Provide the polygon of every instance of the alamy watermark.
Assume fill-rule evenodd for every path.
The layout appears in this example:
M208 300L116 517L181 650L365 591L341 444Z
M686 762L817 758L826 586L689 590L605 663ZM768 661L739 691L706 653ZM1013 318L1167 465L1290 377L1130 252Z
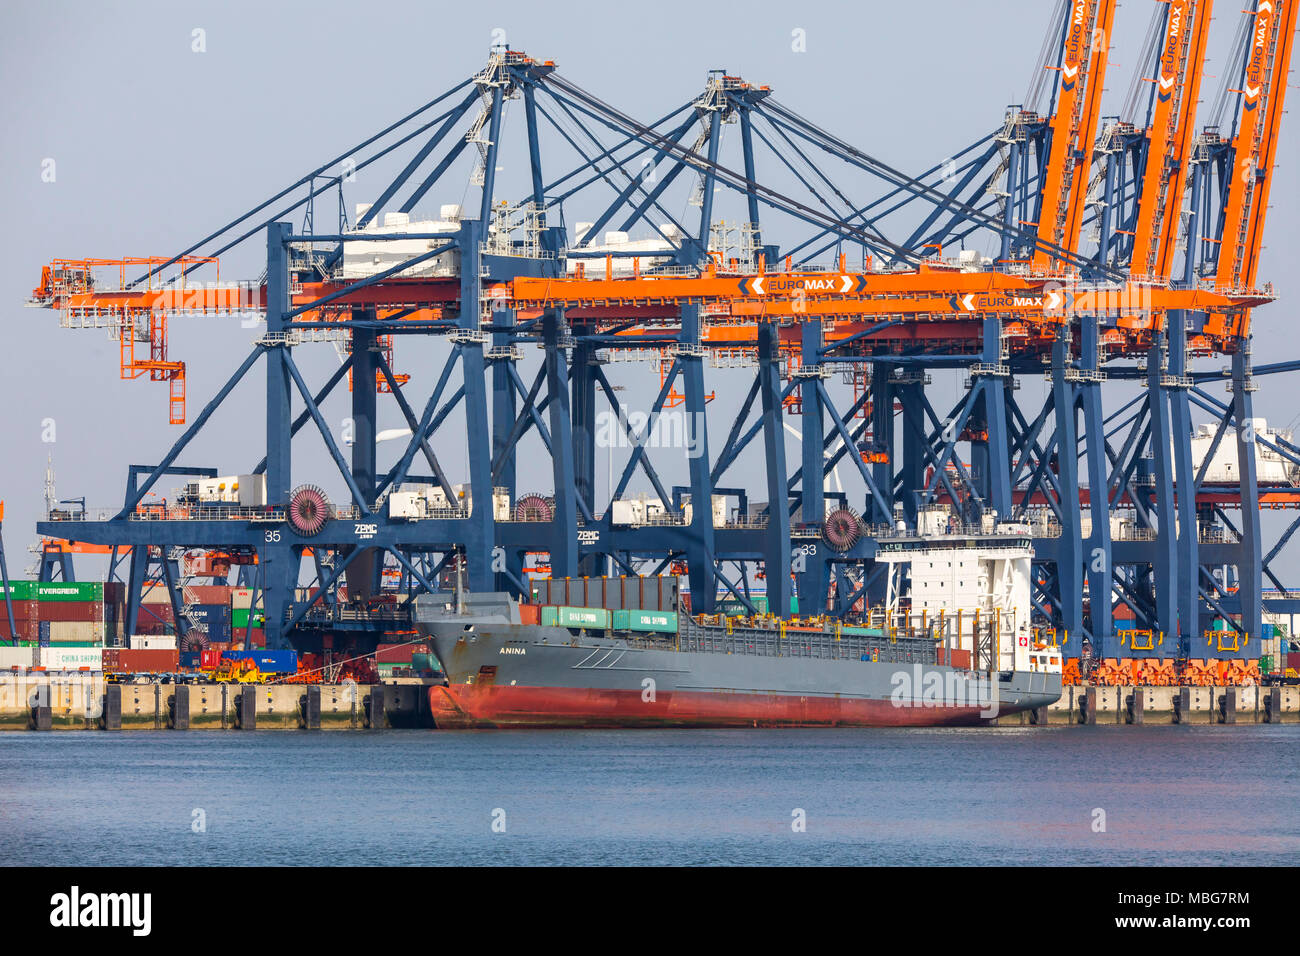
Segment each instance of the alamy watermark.
M603 411L597 415L595 439L597 447L612 448L644 447L651 448L683 448L691 459L703 455L706 420L703 412L688 413L678 410L669 410L653 416L643 411L628 411L627 406L620 406L617 412Z
M894 707L947 708L978 708L980 718L995 719L999 713L999 692L997 680L977 674L969 675L952 670L925 669L919 662L908 669L897 670L891 676L890 702Z

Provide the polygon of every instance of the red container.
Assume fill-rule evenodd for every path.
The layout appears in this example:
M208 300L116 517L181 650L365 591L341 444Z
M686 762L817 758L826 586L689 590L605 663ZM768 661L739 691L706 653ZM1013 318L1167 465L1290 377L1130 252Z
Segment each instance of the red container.
M142 649L106 648L103 653L103 665L106 673L173 673L179 671L179 651L175 649Z
M233 587L228 585L190 585L186 591L194 597L194 603L203 604L230 604Z
M174 620L174 615L170 604L141 604L137 616L137 623L143 625L171 624ZM137 633L147 633L138 629Z
M530 604L521 604L519 609L521 617L521 623L527 625L536 625L540 624L540 605Z
M426 643L405 643L401 644L385 643L377 644L375 659L376 663L395 664L410 664L415 653L430 654L430 646Z
M222 652L219 650L205 649L200 652L200 668L204 670L214 669L219 665Z
M41 602L40 619L44 621L57 622L104 622L104 608L101 602L78 602L48 601Z
M379 644L376 650L375 659L377 663L392 664L410 664L413 658L414 649L412 645Z
M34 641L39 640L39 622L35 620L15 619L15 634L10 636L7 618L1 609L0 611L0 639L8 640L14 638L26 641Z

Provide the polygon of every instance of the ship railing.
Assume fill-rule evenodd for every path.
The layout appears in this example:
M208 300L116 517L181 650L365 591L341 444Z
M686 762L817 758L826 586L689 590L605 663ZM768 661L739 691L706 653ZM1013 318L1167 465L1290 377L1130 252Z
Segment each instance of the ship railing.
M408 608L392 606L373 608L359 608L342 605L331 605L319 604L307 610L303 615L302 620L314 623L326 622L335 623L345 622L398 621L410 621L410 612ZM293 607L286 608L285 621L292 619Z
M753 515L741 516L737 515L727 519L720 527L727 529L766 529L769 523L767 515Z
M248 521L281 522L286 521L286 511L283 507L255 506L188 505L171 504L167 505L142 505L126 516L129 521ZM45 520L53 522L64 521L109 521L116 517L120 509L98 508L81 510L54 509L46 513ZM352 505L331 506L331 516L337 520L356 520L359 516L359 509Z
M682 651L768 657L793 657L836 660L857 660L890 663L937 664L937 644L934 640L878 637L792 630L779 625L769 629L759 628L728 632L725 627L697 626L689 628L680 635L679 644Z

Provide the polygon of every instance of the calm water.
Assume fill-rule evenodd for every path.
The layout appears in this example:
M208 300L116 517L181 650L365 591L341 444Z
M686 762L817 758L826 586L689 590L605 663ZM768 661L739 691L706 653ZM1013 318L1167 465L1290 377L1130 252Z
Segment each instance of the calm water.
M1293 808L1300 793L1300 725L1228 727L1078 727L945 730L289 733L7 733L0 736L0 863L109 865L562 863L603 864L1144 864L1294 864L1300 857L1300 831ZM795 808L806 811L806 832L791 831ZM1093 832L1094 807L1105 810L1106 832ZM205 811L206 833L191 830L196 808ZM497 810L504 811L505 833L491 830Z

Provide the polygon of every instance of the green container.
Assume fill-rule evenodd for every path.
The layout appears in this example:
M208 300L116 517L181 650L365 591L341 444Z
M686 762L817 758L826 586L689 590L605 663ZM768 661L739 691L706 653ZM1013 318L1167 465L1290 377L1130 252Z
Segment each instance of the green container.
M873 637L883 637L884 633L881 629L850 626L842 626L839 632L843 635L847 635Z
M265 618L262 611L253 611L248 608L231 608L231 622L232 628L243 630L247 628L251 617L254 627L260 628L264 626Z
M751 613L744 603L737 599L727 599L718 603L718 612L730 617L747 617ZM768 605L766 596L758 595L751 598L751 602L754 606L756 613L764 616L768 611Z
M610 612L602 608L586 608L557 606L557 619L559 626L570 628L585 628L595 630L605 630L610 628Z
M718 603L719 612L729 616L749 616L750 612L741 601L734 599L726 599ZM750 600L759 615L765 615L769 613L769 603L766 595L754 595ZM790 614L798 614L798 596L792 594L790 600Z
M678 629L677 612L624 609L613 611L613 625L615 630L628 631L667 633L676 633Z
M22 580L5 581L0 592L0 598L4 598L6 591L11 601L26 601L33 600L35 596L34 588L37 582Z
M558 619L556 606L544 605L540 609L540 623L544 626L557 626Z
M84 602L91 601L102 602L104 598L103 582L31 582L34 598L39 601L60 602Z
M1273 657L1270 655L1263 655L1260 659L1260 669L1262 674L1271 674L1273 671Z

